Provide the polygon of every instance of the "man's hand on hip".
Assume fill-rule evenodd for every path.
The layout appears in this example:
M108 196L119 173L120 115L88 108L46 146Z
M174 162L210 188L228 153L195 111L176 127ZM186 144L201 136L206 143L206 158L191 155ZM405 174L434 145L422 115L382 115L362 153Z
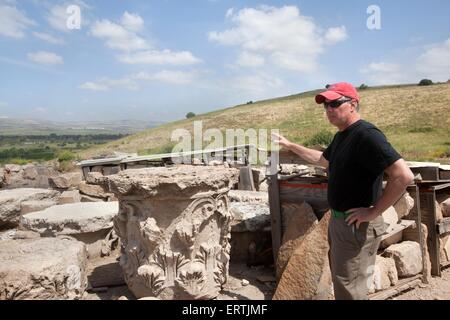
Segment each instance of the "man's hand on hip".
M354 223L356 223L356 228L358 229L361 223L364 222L369 222L373 220L378 217L379 214L375 210L373 207L369 208L360 207L362 208L354 208L349 210L348 209L346 213L351 213L346 219L347 224L350 225Z

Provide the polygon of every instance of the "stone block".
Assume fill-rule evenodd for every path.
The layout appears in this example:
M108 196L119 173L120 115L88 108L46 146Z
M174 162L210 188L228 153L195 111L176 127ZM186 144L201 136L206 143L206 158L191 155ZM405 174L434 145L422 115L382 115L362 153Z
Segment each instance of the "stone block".
M230 204L230 211L233 216L232 227L231 232L255 232L262 231L270 229L270 209L268 204L258 203L232 202Z
M282 244L277 255L276 268L276 278L279 280L293 252L299 245L306 235L312 231L318 225L318 220L311 206L305 202L300 204L296 203L288 203L284 202L282 206L283 227Z
M52 177L49 178L50 187L58 189L63 189L76 188L81 182L83 178L82 173L80 172L72 172L70 173L60 174L56 176Z
M414 199L410 196L408 192L405 192L397 202L393 206L398 216L398 220L400 220L404 217L408 215L411 210L414 206Z
M331 214L327 212L314 229L309 233L305 237L295 249L281 277L273 297L274 300L327 300L333 298L333 293L331 275L328 258L329 245L328 244L328 226Z
M76 203L81 202L81 198L80 193L78 190L73 190L69 191L63 191L58 200L58 204L63 204Z
M412 241L404 241L397 244L392 245L385 250L386 257L392 257L395 262L399 278L410 277L419 274L423 269L422 260L422 256L419 243Z
M56 201L57 197L59 196L59 192L53 190L34 188L20 188L18 189L9 189L0 191L0 228L12 227L17 226L20 220L21 213L22 209L22 203L26 201L42 201L40 200Z
M0 300L46 300L77 299L81 298L87 286L86 267L86 248L84 244L76 240L62 239L38 238L40 239L12 240L0 241Z

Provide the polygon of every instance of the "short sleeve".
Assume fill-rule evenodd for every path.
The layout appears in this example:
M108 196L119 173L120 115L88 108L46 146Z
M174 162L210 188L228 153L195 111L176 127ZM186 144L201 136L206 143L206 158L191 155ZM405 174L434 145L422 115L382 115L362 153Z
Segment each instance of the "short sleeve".
M329 145L323 152L322 156L328 161L330 161L330 156L331 150L334 144L336 139L336 134L333 138L332 142Z
M391 145L387 140L384 134L379 130L375 128L370 128L364 135L361 140L357 151L359 154L358 158L359 158L363 167L364 167L376 175L380 174L388 167L401 158L401 156Z
M330 146L328 146L323 152L322 156L328 161L329 161L329 156L330 150L329 152Z

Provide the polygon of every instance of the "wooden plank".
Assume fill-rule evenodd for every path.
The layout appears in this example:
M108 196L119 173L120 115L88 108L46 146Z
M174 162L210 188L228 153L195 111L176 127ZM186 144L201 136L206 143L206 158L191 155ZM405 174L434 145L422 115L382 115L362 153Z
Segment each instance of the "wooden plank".
M385 300L406 290L414 288L421 283L421 278L420 280L421 275L417 275L412 277L400 280L397 285L391 288L369 295L369 300Z
M386 234L381 237L381 241L382 241L396 234L409 227L411 227L415 228L416 226L416 222L413 220L401 220L401 222L394 226L393 229L393 230Z
M435 205L436 201L435 192L434 190L428 191L423 190L425 189L420 189L420 208L422 215L422 222L427 225L428 232L428 236L427 243L430 256L431 264L431 274L435 276L441 276L440 268L440 264L439 239L437 231L436 210Z
M269 203L271 219L272 248L274 261L276 262L279 249L281 245L282 229L281 213L280 194L279 183L278 178L278 174L268 176L269 190L268 188L269 196Z

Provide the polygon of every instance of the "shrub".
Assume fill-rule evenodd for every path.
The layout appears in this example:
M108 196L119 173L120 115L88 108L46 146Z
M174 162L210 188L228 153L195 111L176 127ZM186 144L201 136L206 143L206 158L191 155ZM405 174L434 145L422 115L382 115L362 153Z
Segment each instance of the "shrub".
M429 79L423 79L419 82L419 86L423 86L432 85L433 83L433 81Z
M58 154L58 160L59 162L70 161L74 160L76 158L74 154L71 151L65 150Z
M321 130L321 131L312 136L310 139L305 142L306 147L307 146L314 146L327 147L332 141L334 134L326 130Z
M366 84L362 84L359 86L359 90L364 90L369 88Z
M192 112L190 112L186 114L186 117L187 119L192 118L196 116L196 114Z

